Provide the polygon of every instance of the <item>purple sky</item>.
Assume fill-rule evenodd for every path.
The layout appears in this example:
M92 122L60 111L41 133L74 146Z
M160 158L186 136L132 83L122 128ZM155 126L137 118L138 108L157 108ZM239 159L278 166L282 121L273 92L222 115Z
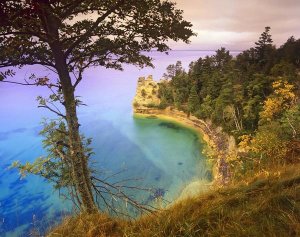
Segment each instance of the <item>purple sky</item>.
M193 23L193 30L197 33L197 37L193 37L189 46L182 43L171 43L172 49L197 49L206 50L211 49L215 50L223 46L232 50L243 50L253 46L263 31L265 26L270 26L274 44L279 46L287 40L292 35L300 39L300 0L208 0L176 0L178 8L184 10L184 15L185 19Z

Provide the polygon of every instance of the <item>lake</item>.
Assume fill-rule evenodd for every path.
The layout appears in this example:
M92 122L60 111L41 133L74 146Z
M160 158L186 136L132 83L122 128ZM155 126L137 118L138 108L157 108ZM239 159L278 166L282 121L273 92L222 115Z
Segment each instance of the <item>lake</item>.
M167 66L181 60L186 70L190 62L206 55L212 55L214 51L171 51L169 55L152 52L155 68L148 68L140 69L128 65L124 66L124 71L117 71L100 68L91 68L85 73L83 82L78 88L77 93L86 105L79 108L79 118L81 125L81 131L88 137L93 137L93 146L95 154L92 158L103 175L108 175L122 170L121 179L126 177L141 178L136 185L144 187L164 190L164 198L170 201L174 200L188 183L198 179L210 181L210 170L202 153L203 145L195 133L177 125L171 126L168 122L155 119L134 119L132 113L132 102L135 92L138 77L151 74L156 81L161 78ZM37 108L36 96L48 94L45 88L12 85L1 83L0 88L0 196L0 235L12 237L17 236L27 236L31 229L38 229L41 233L50 226L62 216L69 214L72 209L71 203L59 197L58 193L53 191L52 186L40 177L28 176L24 179L20 179L17 170L7 169L13 161L18 160L22 162L33 161L38 157L46 154L41 145L42 138L38 135L41 128L40 121L45 117L54 117L45 110ZM21 80L32 71L41 76L48 75L48 71L34 66L21 69L15 79ZM237 55L237 51L231 54Z

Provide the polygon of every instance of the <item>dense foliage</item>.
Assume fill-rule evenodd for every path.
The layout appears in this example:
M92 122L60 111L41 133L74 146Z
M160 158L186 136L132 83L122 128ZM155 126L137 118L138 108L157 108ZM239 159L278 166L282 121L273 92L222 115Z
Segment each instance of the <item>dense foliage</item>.
M168 67L164 80L160 82L159 95L161 99L161 107L171 106L202 119L211 121L215 126L220 126L228 133L234 136L247 156L237 161L244 170L246 165L251 166L262 166L270 161L273 163L294 162L298 160L300 147L300 108L299 104L300 68L300 39L290 38L279 49L273 45L270 33L270 27L266 27L259 40L255 43L256 47L243 51L234 59L225 48L218 49L215 55L199 59L191 64L188 72L184 71L180 63Z

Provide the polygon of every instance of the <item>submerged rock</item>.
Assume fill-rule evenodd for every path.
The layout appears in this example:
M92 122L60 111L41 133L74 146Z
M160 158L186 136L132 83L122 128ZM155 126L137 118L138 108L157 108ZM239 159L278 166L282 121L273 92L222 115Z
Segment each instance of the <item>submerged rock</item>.
M155 189L153 193L154 194L149 195L149 196L146 203L149 203L159 198L165 197L164 196L166 192L167 191L161 188L157 188L159 189Z
M179 130L180 128L180 127L173 123L165 122L163 122L158 125L160 126L172 129Z

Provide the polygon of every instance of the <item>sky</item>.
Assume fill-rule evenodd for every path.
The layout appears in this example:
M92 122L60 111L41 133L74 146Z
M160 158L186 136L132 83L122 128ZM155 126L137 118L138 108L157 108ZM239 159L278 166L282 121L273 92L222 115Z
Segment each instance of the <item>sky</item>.
M265 26L271 26L271 34L275 45L278 47L284 43L291 35L300 39L300 0L208 0L176 0L177 7L183 10L185 20L190 21L193 25L193 29L197 36L191 38L191 42L188 46L183 43L171 42L171 49L204 50L215 50L221 47L225 47L231 50L243 50L252 47L264 30Z

